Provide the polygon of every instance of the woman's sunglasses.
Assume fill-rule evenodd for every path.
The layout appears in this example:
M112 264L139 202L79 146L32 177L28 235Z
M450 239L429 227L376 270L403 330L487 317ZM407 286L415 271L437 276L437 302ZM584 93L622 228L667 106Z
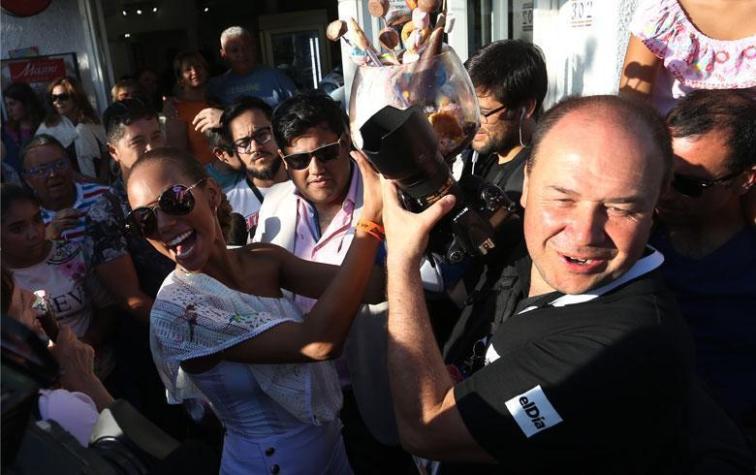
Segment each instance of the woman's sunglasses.
M708 188L719 185L723 185L737 176L742 172L736 172L717 179L709 180L696 178L679 174L674 174L671 184L672 188L681 194L689 197L696 198L701 197Z
M294 153L283 157L283 160L287 163L289 167L295 170L302 170L308 167L312 157L316 157L319 161L324 163L339 158L341 155L342 137L336 142L325 145L309 152Z
M51 102L58 102L58 101L62 102L67 101L71 98L70 94L66 93L61 93L63 94L51 94L50 96Z
M140 234L145 237L149 237L155 234L157 230L157 219L156 210L158 209L162 212L174 216L179 216L188 214L194 209L195 201L191 190L199 185L207 179L203 178L189 186L178 184L171 185L161 192L157 199L157 203L153 206L149 207L140 207L133 210L126 216L126 224L127 230Z

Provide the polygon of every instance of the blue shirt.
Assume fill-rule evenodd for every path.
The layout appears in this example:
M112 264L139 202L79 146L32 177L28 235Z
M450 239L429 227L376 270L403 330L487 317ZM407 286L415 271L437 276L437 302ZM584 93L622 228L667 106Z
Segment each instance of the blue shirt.
M254 96L264 100L269 106L274 107L284 100L294 95L296 88L291 79L282 72L276 69L264 66L257 66L250 72L244 75L239 75L230 70L218 76L211 78L208 84L208 96L218 101L225 107L235 102L243 96Z
M697 370L721 405L738 421L749 412L756 413L756 229L748 227L739 232L717 250L698 260L677 254L663 230L653 235L650 243L665 255L665 261L661 269L668 285L676 295L679 306L695 338Z

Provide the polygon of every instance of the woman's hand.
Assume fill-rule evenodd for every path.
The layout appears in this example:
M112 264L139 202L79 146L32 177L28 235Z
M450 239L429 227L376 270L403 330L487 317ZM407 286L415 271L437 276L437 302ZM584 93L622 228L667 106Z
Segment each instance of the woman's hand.
M69 327L64 324L60 326L56 342L49 349L61 368L60 383L64 389L81 392L90 396L100 411L111 404L113 399L94 372L94 357L95 353L92 347L80 341Z
M45 238L49 240L59 239L63 231L77 225L79 218L85 214L73 208L65 208L65 209L58 211L52 221L46 226L45 233Z
M452 195L446 195L420 213L413 213L403 208L398 195L399 190L393 181L381 178L383 202L383 218L386 235L387 260L389 267L394 263L409 267L416 271L427 246L429 233L440 219L453 208L456 198Z
M380 176L364 154L363 152L355 150L349 153L359 167L363 183L363 209L361 218L371 221L377 224L382 224L382 214L383 204L380 180Z
M90 382L91 378L96 378L94 371L94 349L89 345L79 340L68 325L61 324L56 342L50 348L51 352L61 368L61 383L64 388L74 391L79 391Z

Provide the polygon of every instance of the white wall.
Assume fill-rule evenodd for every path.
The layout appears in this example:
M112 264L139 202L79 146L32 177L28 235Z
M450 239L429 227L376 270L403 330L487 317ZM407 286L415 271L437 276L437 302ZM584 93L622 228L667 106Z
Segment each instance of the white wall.
M549 78L549 91L545 102L547 107L567 95L616 94L622 64L629 35L628 26L638 0L535 0L533 40L545 53Z
M107 104L107 97L103 83L103 72L95 52L94 40L87 19L90 13L84 0L54 0L46 10L35 16L22 18L9 15L3 10L0 14L1 41L2 59L9 59L8 51L33 46L38 47L40 55L73 52L77 53L78 65L83 87L90 96L90 100L101 112Z

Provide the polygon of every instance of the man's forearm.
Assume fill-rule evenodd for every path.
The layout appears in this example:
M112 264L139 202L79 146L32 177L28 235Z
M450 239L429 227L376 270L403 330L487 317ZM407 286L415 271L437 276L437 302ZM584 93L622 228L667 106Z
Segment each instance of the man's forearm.
M429 319L417 265L405 262L388 262L388 293L389 307L388 330L388 361L390 380L399 429L403 440L413 439L440 410L447 392L452 388L453 384L437 347Z

